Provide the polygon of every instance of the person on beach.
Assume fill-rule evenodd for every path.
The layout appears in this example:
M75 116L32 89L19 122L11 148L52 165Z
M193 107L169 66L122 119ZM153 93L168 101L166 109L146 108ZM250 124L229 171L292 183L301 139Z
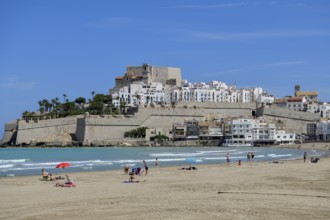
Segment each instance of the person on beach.
M148 166L145 160L143 160L144 167L145 171L145 175L149 174L148 173Z
M43 179L48 180L56 180L56 177L55 177L51 174L45 171L45 169L42 169L42 173Z
M251 159L252 163L254 159L255 154L254 156L254 152L252 152L251 155Z
M251 155L249 151L247 154L247 162L249 163L251 159Z
M230 154L228 152L226 155L226 159L227 165L230 165Z
M129 166L126 164L124 167L124 173L125 175L129 174Z
M56 183L55 186L58 187L75 187L76 185L72 178L68 175L64 175L66 176L66 182L62 183Z
M308 153L304 152L303 158L304 160L304 164L306 162L307 158L307 154Z
M134 172L131 172L130 175L129 182L133 182L136 181L135 179L135 175Z
M159 164L158 159L157 157L155 161L155 165L157 168Z

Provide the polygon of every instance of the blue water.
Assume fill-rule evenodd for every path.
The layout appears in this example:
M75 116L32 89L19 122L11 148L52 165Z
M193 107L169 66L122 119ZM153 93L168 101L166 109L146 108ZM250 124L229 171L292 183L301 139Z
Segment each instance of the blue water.
M291 149L277 149L262 147L237 147L233 148L221 147L114 147L108 148L92 147L90 148L0 148L0 176L13 176L40 175L41 169L45 169L51 173L76 172L89 171L112 170L122 169L126 164L132 167L143 167L142 160L146 160L151 170L154 166L155 158L158 158L160 167L171 166L184 166L204 164L214 164L225 163L226 157L226 153L230 152L230 158L233 163L239 160L246 161L246 157L247 153L253 151L255 155L255 161L289 160L291 159L302 158L303 154L306 150ZM321 156L327 153L322 151L307 150L308 156ZM55 168L55 166L62 162L68 162L72 165L64 170Z

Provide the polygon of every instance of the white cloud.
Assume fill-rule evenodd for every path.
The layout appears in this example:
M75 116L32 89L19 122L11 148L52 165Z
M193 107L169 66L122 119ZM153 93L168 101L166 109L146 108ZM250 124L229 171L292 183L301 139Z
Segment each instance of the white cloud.
M223 3L208 5L181 5L171 7L173 8L183 8L200 9L204 9L221 8L228 8L239 7L253 5L257 5L260 3L256 2L240 2L236 3Z
M28 90L34 88L37 84L36 82L32 81L22 81L16 77L11 77L5 80L7 82L0 83L0 88L5 89L23 90Z
M167 29L160 32L166 33L173 36L167 39L179 41L200 40L226 41L231 41L252 40L264 39L283 38L292 38L315 37L330 37L330 30L265 30L246 32L212 32L200 31L177 29Z
M118 27L129 24L134 20L129 17L107 17L98 21L88 22L84 25L91 28L105 28Z
M285 62L281 62L273 63L258 65L259 66L265 66L278 67L292 65L300 65L306 63L303 61L287 61Z

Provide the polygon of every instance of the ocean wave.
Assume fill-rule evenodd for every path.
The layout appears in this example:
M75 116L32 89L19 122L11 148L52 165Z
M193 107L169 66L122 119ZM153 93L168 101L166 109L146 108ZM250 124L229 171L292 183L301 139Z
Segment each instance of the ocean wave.
M9 164L5 165L0 165L0 169L10 168L14 166L13 164Z
M267 154L267 156L273 158L286 157L290 157L293 155L291 154L285 154L281 155L275 154Z
M13 159L3 160L4 159L0 160L0 164L3 163L23 163L31 160L27 159Z
M204 154L199 152L197 153L160 153L154 154L156 153L150 154L148 154L152 157L158 157L156 158L161 157L192 157L201 155Z

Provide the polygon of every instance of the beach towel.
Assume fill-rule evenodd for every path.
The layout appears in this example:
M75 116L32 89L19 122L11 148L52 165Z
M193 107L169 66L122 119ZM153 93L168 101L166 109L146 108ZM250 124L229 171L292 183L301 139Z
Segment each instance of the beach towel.
M121 182L123 183L139 183L141 181L131 181L126 180L126 181Z
M63 184L58 184L58 183L54 186L58 187L76 187L76 184L75 184L71 182L67 182Z

